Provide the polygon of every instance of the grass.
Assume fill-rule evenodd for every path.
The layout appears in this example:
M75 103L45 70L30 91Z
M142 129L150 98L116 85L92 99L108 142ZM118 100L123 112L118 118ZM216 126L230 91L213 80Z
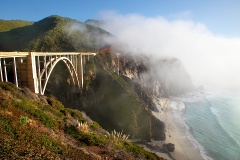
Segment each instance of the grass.
M60 145L55 141L51 139L53 138L51 138L47 135L43 133L40 133L39 137L39 141L41 145L41 148L44 149L45 149L58 154L62 154L63 150L62 146L61 148Z
M89 133L91 132L87 133L79 132L79 131L76 127L72 126L68 127L65 128L65 133L69 134L71 136L76 139L80 142L88 146L91 145L100 146L98 145L103 144L107 143L107 139L102 135L103 136L99 135L98 135L94 133Z
M46 104L29 100L25 96L20 90L11 85L0 83L0 95L5 95L5 97L0 96L1 104L6 104L4 107L1 105L0 116L0 159L77 159L96 159L93 154L102 155L108 154L108 156L119 153L119 157L124 156L129 157L124 159L134 159L140 155L148 159L154 159L155 156L137 146L127 142L120 137L116 137L117 141L110 138L104 137L106 133L97 122L91 121L81 112L77 110L66 108L53 97L49 98ZM82 130L76 125L78 121L87 125L87 130ZM93 146L97 147L103 151L100 153L94 153L89 149ZM63 142L61 135L65 137L72 137L64 140ZM90 154L86 154L86 150ZM130 157L136 157L134 158L129 158Z
M19 118L19 120L20 124L25 125L31 120L27 117L21 115Z
M30 101L26 100L21 100L23 101L16 101L14 102L14 106L15 106L21 109L25 112L33 116L39 120L48 128L56 129L58 127L58 123L54 120L53 119L53 118L48 115L42 110L40 109L32 103Z
M37 102L33 102L29 100L14 86L10 84L6 83L5 84L0 82L0 94L6 97L0 97L1 101L0 107L0 159L57 159L60 157L67 157L72 154L74 154L75 159L79 159L79 154L82 151L77 151L78 149L73 148L64 144L58 139L56 139L49 135L49 129L58 130L58 123L61 118L62 122L65 117L63 113L58 110L59 109L65 110L65 108L58 102L52 98L51 100L52 104L44 104ZM29 125L34 122L35 126ZM53 112L50 115L49 112ZM59 113L56 116L55 113ZM45 126L46 128L42 127Z
M49 151L57 155L62 154L63 154L64 149L66 153L66 147L63 147L65 146L59 144L56 140L52 139L49 135L42 133L38 133L33 130L33 129L26 125L17 125L17 123L11 123L7 120L0 117L0 126L3 126L3 132L1 132L0 143L0 159L24 159L27 157L35 159L38 158L44 158L44 153L46 153ZM26 119L22 116L21 119Z
M0 131L4 134L8 135L13 138L17 138L18 137L17 134L16 130L14 128L11 124L10 121L2 117L0 117Z
M126 150L128 152L135 153L133 154L140 155L145 155L143 156L147 159L153 159L151 160L157 159L161 159L157 157L156 156L156 155L143 149L142 147L137 146L137 145L132 143L124 142L122 146L121 145L121 149Z
M92 129L96 130L101 128L101 127L97 122L93 122L90 126Z

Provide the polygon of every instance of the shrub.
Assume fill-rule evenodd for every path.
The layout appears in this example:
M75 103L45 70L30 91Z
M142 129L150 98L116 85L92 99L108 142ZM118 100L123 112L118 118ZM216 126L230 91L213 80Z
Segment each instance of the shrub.
M99 145L107 142L106 138L103 136L97 135L93 133L83 133L78 131L76 127L72 126L65 128L65 132L74 138L75 138L81 142L89 146L90 145L94 145L98 146Z
M65 130L64 128L65 133L66 133L73 137L74 138L78 137L79 132L78 131L74 126L68 126L70 127L65 127Z
M128 151L126 152L131 152L135 154L136 155L144 155L146 159L153 159L151 160L159 159L156 155L143 149L142 147L137 146L137 145L132 143L124 142L123 147L122 145L122 149Z
M92 129L100 129L101 127L98 123L94 121L90 126Z
M21 115L19 118L19 120L20 124L25 125L28 123L29 123L30 119L27 117Z
M36 109L34 113L33 113L44 125L48 128L56 129L58 127L58 123L55 121L49 116L45 114L42 110Z
M50 138L50 137L45 134L42 133L39 135L39 139L42 144L42 149L45 149L49 150L58 154L62 154L62 148L56 143L58 142L56 142Z
M0 82L0 87L5 90L14 92L15 88L14 90L15 86L13 86L13 84L5 82Z
M83 142L87 145L89 146L90 145L94 145L98 146L107 142L106 138L103 136L97 135L93 133L88 133L86 134L80 134L82 135L78 137L78 141L79 140Z
M17 107L30 114L34 116L38 119L48 128L56 129L58 124L56 121L55 121L43 111L37 108L34 104L27 100L22 100L20 101L16 101L14 102L16 107Z
M55 100L57 99L52 96L50 96L47 100L50 105L54 108L58 110L63 110L64 108L63 104L57 100Z

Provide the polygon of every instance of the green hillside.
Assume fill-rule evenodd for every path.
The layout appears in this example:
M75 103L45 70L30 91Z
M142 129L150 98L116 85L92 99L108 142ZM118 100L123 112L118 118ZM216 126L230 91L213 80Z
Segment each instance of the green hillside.
M30 25L34 24L33 23L33 22L24 21L20 20L0 20L0 32L4 32L17 28L24 27Z
M20 21L10 21L8 26L6 21L0 21L0 26L3 26L2 32L0 32L0 51L60 51L58 52L65 51L71 52L76 51L94 51L107 45L105 42L104 37L112 36L109 33L97 27L82 23L75 20L58 16L50 16L39 21L31 24L30 22L21 22L24 24L20 27Z
M127 142L124 134L118 133L109 133L104 130L95 122L90 119L83 113L77 110L66 108L58 101L53 97L46 97L37 95L33 93L26 88L21 89L9 83L4 83L0 82L0 159L103 159L127 159L163 159L131 143Z

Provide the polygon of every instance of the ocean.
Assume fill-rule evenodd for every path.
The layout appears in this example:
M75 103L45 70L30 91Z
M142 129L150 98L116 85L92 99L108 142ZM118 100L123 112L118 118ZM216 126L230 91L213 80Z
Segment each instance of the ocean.
M186 125L187 132L190 136L189 137L194 144L200 151L203 157L208 160L240 160L240 92L233 91L227 92L213 90L205 91L191 93L184 96L179 99L185 103L185 109L183 113L181 113Z

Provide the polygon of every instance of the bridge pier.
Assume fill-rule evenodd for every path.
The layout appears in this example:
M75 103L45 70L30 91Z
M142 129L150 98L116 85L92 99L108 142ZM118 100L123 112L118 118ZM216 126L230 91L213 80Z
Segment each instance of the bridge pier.
M77 61L81 63L77 65L77 71L78 79L80 83L80 87L83 88L83 56L82 55L78 55L77 59L79 59Z
M18 80L19 86L24 87L28 87L27 72L27 62L26 57L19 57L17 60L17 70Z
M2 59L0 57L0 79L3 83L3 79L2 66Z
M34 54L35 53L30 52L30 54L26 57L26 61L27 67L26 65L27 75L27 87L32 91L35 93L39 93L39 86L38 79L36 71L36 60Z

